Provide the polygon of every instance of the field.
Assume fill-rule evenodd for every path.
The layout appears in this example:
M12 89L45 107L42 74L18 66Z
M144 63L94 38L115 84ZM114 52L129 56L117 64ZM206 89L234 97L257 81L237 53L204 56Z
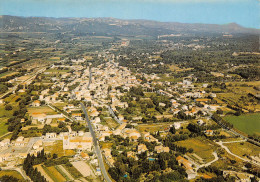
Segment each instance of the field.
M214 156L212 154L215 149L215 147L211 144L209 142L205 142L205 139L201 138L191 138L189 139L177 142L175 143L179 146L186 147L188 150L188 148L192 148L194 150L193 152L200 157L206 162L208 162L214 159Z
M0 118L5 117L6 117L10 118L13 114L13 110L8 111L6 110L5 109L5 105L4 104L0 104ZM15 104L13 105L14 104L10 104L13 106L14 109L15 105Z
M75 152L72 150L63 150L63 141L59 140L57 141L53 142L55 143L49 143L51 144L47 145L48 144L44 145L44 147L45 152L49 153L47 152L51 153L52 156L54 153L58 155L58 157L66 156L75 155Z
M44 113L48 115L48 114L52 115L50 114L56 114L56 112L52 110L52 109L47 106L44 106L40 107L30 107L28 108L28 112L29 114L36 113Z
M0 78L5 78L5 77L14 75L18 73L19 72L11 72L7 71L7 72L0 74Z
M254 145L248 142L243 142L239 143L231 143L223 144L228 147L231 152L239 156L243 157L243 155L257 155L257 157L260 153L260 147Z
M68 103L60 102L58 103L54 103L53 106L60 108L58 109L63 109L63 106L64 108L67 104Z
M7 119L8 118L0 118L0 136L1 136L8 132L7 127L8 129L8 125L6 125Z
M54 180L52 181L59 182L65 182L66 180L56 169L54 166L48 167L43 166L43 168L48 175Z
M0 177L1 177L5 175L12 176L22 181L26 181L24 179L19 172L11 170L3 170L5 171L0 171Z
M118 124L113 118L109 117L105 117L104 119L109 127L111 128L115 128L119 125Z
M71 162L74 167L84 176L82 177L85 177L93 175L93 173L89 165L87 164L83 161L78 161L76 162Z
M45 72L53 73L65 73L71 71L69 70L63 70L53 69L49 69L44 72L47 73Z
M146 131L147 132L151 132L151 133L159 131L166 131L164 130L168 128L174 123L160 123L156 124L139 124L137 127L138 130L142 132Z
M250 134L248 135L256 134L260 135L260 113L256 113L254 114L249 114L238 116L226 116L224 119L233 124L235 128L239 129L240 130L245 133Z

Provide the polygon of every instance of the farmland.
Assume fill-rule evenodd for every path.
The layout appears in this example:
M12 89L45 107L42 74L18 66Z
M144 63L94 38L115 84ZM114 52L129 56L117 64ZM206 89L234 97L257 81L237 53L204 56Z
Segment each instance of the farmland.
M48 114L52 115L50 114L56 114L56 112L55 112L50 108L47 106L44 106L40 107L30 107L28 108L28 112L31 116L32 113L44 113L48 115Z
M258 156L260 152L260 148L248 142L243 142L239 143L229 143L224 145L227 146L230 150L233 153L240 156L241 157L248 155L250 156L255 155L257 155Z
M24 180L24 179L19 172L11 170L6 170L4 171L0 171L0 177L4 176L5 175L11 176L16 178L20 180L21 182L26 180Z
M194 153L203 159L204 159L204 161L208 162L214 159L214 156L212 154L215 149L213 145L209 143L204 143L205 139L201 138L193 138L185 140L181 141L175 143L179 146L180 146L188 148L192 148Z
M256 134L260 135L260 122L259 117L260 119L260 113L257 113L253 114L249 114L238 116L226 116L225 118L226 120L234 125L234 127L240 130L245 133L250 134L248 135Z
M1 136L6 133L7 133L8 124L7 126L6 122L7 124L7 118L0 118L0 136Z

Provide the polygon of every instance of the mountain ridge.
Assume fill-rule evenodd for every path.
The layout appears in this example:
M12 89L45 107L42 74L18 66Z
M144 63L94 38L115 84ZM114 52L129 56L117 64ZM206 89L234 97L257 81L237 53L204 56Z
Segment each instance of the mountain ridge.
M46 17L26 17L6 15L0 15L0 31L3 32L38 32L64 32L85 33L99 35L114 35L118 34L135 35L152 35L156 36L165 34L184 33L217 33L228 34L239 33L260 34L260 29L251 28L247 28L240 25L234 22L227 24L220 25L220 24L187 23L173 22L162 22L153 20L133 19L126 20L109 17L102 18L102 17L97 18L69 17L64 18Z

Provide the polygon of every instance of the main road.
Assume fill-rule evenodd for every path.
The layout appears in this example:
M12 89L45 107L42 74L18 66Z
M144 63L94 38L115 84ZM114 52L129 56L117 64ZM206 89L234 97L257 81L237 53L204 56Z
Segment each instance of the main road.
M87 122L90 132L92 136L95 149L98 159L100 168L102 173L104 177L107 182L112 182L108 175L104 165L104 163L100 148L100 147L97 140L95 133L93 129L90 121L84 104L82 103L80 103L83 111L85 115L85 118Z

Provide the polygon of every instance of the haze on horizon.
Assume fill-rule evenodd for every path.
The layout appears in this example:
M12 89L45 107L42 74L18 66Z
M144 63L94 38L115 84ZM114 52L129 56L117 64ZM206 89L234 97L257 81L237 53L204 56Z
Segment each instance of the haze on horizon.
M140 19L153 20L165 22L197 23L220 24L225 24L234 22L245 27L254 28L260 28L260 0L0 0L0 15L26 16L49 17L85 17L89 18L100 17L110 17L124 19Z

